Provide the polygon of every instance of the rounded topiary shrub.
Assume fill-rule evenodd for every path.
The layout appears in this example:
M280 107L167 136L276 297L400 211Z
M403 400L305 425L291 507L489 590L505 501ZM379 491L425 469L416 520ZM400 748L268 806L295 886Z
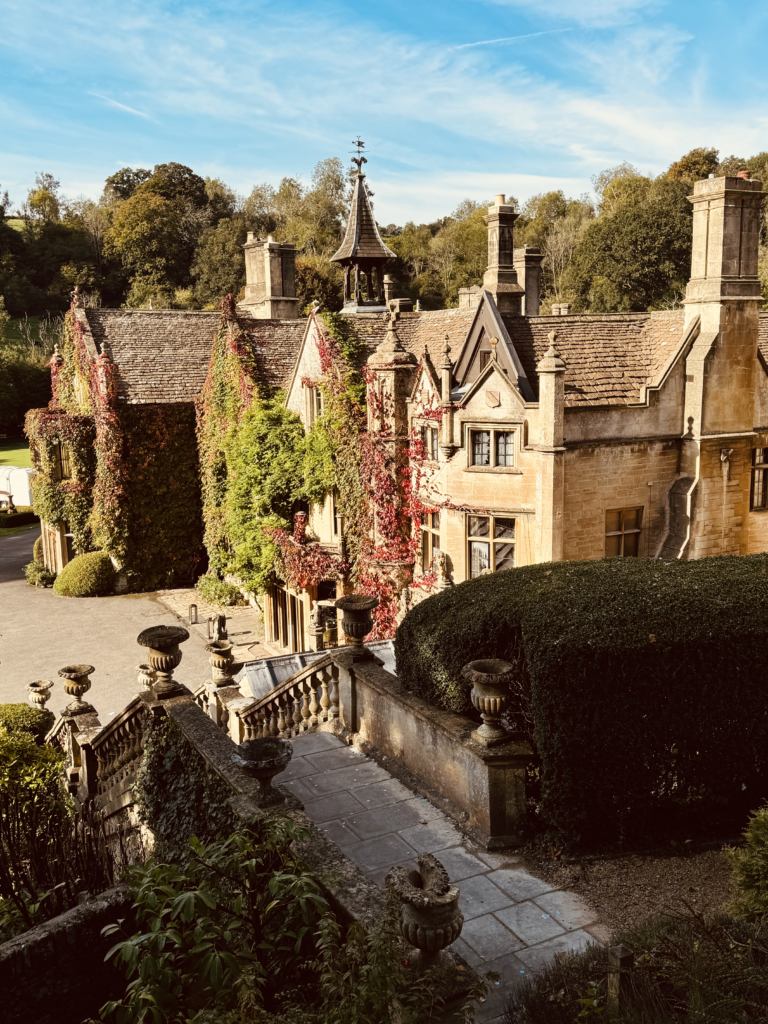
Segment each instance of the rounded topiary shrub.
M89 597L102 596L112 593L115 580L115 572L109 554L100 551L78 555L67 564L57 576L53 586L54 593L60 596L77 597Z
M768 644L768 555L668 562L632 558L544 564L522 567L462 583L414 606L398 629L395 644L398 677L408 689L443 709L469 715L469 684L461 676L462 666L481 657L517 661L534 724L533 736L541 764L542 796L538 814L570 844L717 834L734 834L768 795L768 702L765 697L765 651Z
M223 606L238 606L246 603L239 589L235 586L227 583L211 573L207 573L199 578L197 582L197 590L203 598L212 604Z
M50 711L24 704L0 704L0 726L11 732L23 732L31 734L40 743L53 724L55 717Z
M43 565L44 560L43 555L43 546L42 537L38 537L34 543L33 550L33 562L38 565Z

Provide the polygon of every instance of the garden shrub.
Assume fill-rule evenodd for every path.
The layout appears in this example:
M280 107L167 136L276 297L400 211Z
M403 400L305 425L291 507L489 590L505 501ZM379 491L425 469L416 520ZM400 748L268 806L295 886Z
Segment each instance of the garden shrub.
M274 813L242 824L233 834L206 846L193 839L185 866L153 863L129 868L139 933L121 938L107 956L127 970L129 981L124 998L103 1006L102 1018L120 1024L202 1022L221 1024L418 1024L445 1019L440 1012L450 987L447 970L437 967L420 976L402 956L397 908L393 907L378 929L367 935L358 924L344 930L332 913L315 880L291 850L291 845L307 836L291 819ZM456 1021L473 1022L471 1003L487 989L487 983L476 979ZM104 933L117 935L120 925L111 925Z
M742 828L747 815L768 792L768 707L764 699L764 652L768 631L768 555L667 562L633 559L554 563L524 567L468 581L421 602L407 615L394 640L398 674L405 686L438 706L469 715L469 688L460 675L463 664L480 657L523 658L541 766L542 792L539 816L568 843L666 837L704 828Z
M33 561L38 565L43 565L44 563L43 548L42 535L35 540L33 548Z
M238 587L227 583L211 573L207 573L199 578L197 582L197 588L202 598L211 603L222 606L234 606L243 605L245 601Z
M614 936L611 943L621 943L635 955L635 967L622 978L622 1009L609 1019L617 1024L735 1024L768 1019L768 968L766 960L768 934L763 924L734 920L723 914L709 919L697 914L652 918L635 928ZM525 977L511 992L503 1020L508 1024L567 1024L607 1018L608 945L593 945L581 953L560 955L538 974Z
M53 586L54 593L60 596L75 597L91 597L102 596L112 593L115 580L115 572L110 557L106 552L96 551L77 556L68 563L57 576Z
M745 833L745 842L743 846L726 850L726 854L733 868L733 877L738 893L733 905L733 910L737 915L752 919L763 917L768 913L768 808L764 807L752 814Z
M0 704L0 727L4 728L9 732L20 731L34 737L40 744L53 724L55 717L53 713L42 708L34 707L24 704Z
M24 571L27 582L34 586L49 587L53 586L56 579L56 573L46 568L44 564L34 561L24 566Z
M14 528L26 525L30 525L38 522L38 518L31 507L23 506L16 506L14 510L10 511L5 509L0 509L0 529L7 528Z

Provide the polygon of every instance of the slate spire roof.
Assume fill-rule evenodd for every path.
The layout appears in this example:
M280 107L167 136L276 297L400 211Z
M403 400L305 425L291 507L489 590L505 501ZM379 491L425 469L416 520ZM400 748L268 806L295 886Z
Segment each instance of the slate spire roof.
M348 261L355 262L361 259L387 259L396 256L384 243L380 237L371 206L364 174L359 170L355 182L351 206L347 222L345 236L341 246L332 258L335 262Z

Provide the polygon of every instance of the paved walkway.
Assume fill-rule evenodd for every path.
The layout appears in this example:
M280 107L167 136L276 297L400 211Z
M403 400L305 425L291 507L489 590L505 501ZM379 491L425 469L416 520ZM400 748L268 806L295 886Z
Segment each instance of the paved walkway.
M204 652L207 636L204 614L212 610L197 598L203 623L191 627L185 616L195 591L168 591L97 598L66 598L55 595L51 590L27 585L22 567L32 560L32 549L40 529L0 539L0 702L27 702L27 684L38 679L55 680L48 708L59 715L69 701L58 675L59 668L71 663L86 663L96 666L87 699L95 706L103 723L122 709L139 689L135 667L144 660L144 653L135 640L145 627L164 624L181 624L190 630L190 638L182 647L182 661L175 676L193 690L210 677L209 656ZM262 635L255 610L226 608L228 628L232 634L236 657L253 658L268 653L256 644Z
M294 738L294 756L287 770L274 780L286 784L303 803L308 816L364 871L382 887L388 870L399 863L416 867L419 852L433 852L460 888L460 905L465 918L462 934L453 947L469 964L483 972L491 970L501 974L500 986L490 993L477 1018L484 1022L500 1022L506 993L527 973L535 972L561 951L583 949L589 942L606 940L606 929L578 895L556 889L525 871L522 858L510 853L487 853L470 844L443 812L390 776L385 769L329 733L313 733Z

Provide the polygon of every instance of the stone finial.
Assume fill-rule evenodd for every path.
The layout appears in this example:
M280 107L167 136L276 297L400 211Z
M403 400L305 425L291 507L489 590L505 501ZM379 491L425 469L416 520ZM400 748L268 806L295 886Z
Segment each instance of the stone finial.
M190 633L181 626L155 626L143 630L137 638L137 643L147 649L147 662L157 675L153 689L156 699L161 700L188 692L186 688L173 679L173 672L182 660L182 653L178 646L189 639Z
M28 684L27 688L29 696L30 703L44 710L45 705L50 698L50 691L54 684L52 680L38 680Z
M491 347L491 361L496 362L497 360L497 351L498 339L494 337L489 339L489 343Z
M415 365L417 361L415 355L404 348L397 333L397 322L400 318L400 311L391 307L388 313L384 314L388 324L386 336L383 341L377 348L369 360L369 365Z
M555 343L558 337L557 332L553 330L548 334L549 346L548 350L539 362L536 368L539 373L545 372L556 373L565 371L566 365L555 348Z
M313 315L317 315L319 313L321 304L318 299L313 299L311 311Z
M58 344L54 344L54 352L52 357L51 362L54 363L58 366L62 366L64 364L64 360L63 356L59 352Z
M82 306L81 296L80 294L79 285L76 284L72 293L71 292L72 303L73 307L77 308Z
M94 666L82 664L65 666L57 672L64 680L64 691L75 699L67 707L66 712L70 715L75 715L89 713L95 713L93 706L81 698L91 687L90 675L95 671Z
M425 969L437 963L441 951L456 941L461 932L464 919L458 903L460 892L458 887L451 884L446 869L431 853L421 853L418 858L419 871L404 866L394 867L386 876L386 887L401 901L401 933L404 939L418 950L416 957L418 968Z

